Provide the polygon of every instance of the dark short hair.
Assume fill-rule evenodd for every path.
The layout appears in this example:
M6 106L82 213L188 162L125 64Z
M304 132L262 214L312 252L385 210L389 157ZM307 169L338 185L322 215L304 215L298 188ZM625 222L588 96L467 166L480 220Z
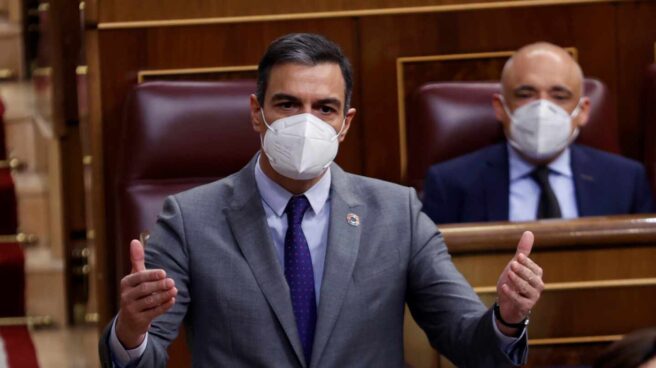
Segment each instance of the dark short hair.
M626 335L620 340L609 346L597 359L593 367L596 368L636 368L652 359L656 357L656 328L652 327L632 332Z
M321 35L308 33L292 33L281 37L272 42L267 49L258 66L258 74L256 95L259 103L263 107L265 98L265 92L267 88L270 70L276 65L287 63L296 63L304 65L313 66L322 63L336 63L340 67L345 84L344 112L346 112L350 106L353 85L351 64L343 54L339 46Z

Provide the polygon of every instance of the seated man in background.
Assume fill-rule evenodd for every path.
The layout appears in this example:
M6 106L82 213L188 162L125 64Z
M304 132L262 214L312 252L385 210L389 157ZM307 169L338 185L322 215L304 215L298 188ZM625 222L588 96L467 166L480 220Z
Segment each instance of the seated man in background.
M457 158L432 166L427 173L424 196L424 211L437 223L500 221L527 221L549 218L576 218L582 216L594 216L653 212L653 202L644 168L640 163L617 155L572 143L588 119L590 100L583 95L583 74L579 64L563 49L550 43L536 43L521 48L505 65L501 76L502 94L494 95L492 103L498 120L502 122L507 142L496 144Z

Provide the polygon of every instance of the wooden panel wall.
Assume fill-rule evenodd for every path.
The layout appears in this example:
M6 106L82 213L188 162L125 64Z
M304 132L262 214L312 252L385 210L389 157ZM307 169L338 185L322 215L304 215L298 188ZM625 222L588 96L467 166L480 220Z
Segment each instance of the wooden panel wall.
M527 3L543 5L562 3L562 0L398 0L362 0L358 1L340 0L305 2L289 0L246 2L210 0L194 0L183 2L172 0L143 0L136 3L130 0L119 0L107 1L91 0L90 2L99 8L93 19L102 23L132 22L218 18L242 18L230 21L252 21L264 17L268 19L273 16L287 20L300 17L346 17L353 16L410 13L440 11L459 11L471 9L487 9L523 6ZM593 3L601 0L566 0L572 3ZM625 0L610 0L611 3Z
M120 146L116 129L121 119L122 105L127 93L138 81L138 72L177 69L230 67L255 65L270 41L288 32L315 32L324 34L341 45L355 67L354 106L358 108L358 115L337 161L349 171L398 182L401 177L401 151L398 107L397 59L404 57L512 51L527 43L544 40L575 48L585 73L603 80L609 87L618 107L623 154L642 159L642 128L637 119L638 92L643 69L654 60L656 29L649 21L656 19L656 2L636 0L495 1L490 0L397 0L352 2L338 1L303 3L287 1L269 2L248 3L209 1L162 1L92 0L87 3L87 47L89 66L89 149L93 159L95 221L101 292L99 296L100 322L105 323L116 310L116 283L123 275L113 274L116 262L127 262L126 244L115 244L111 229L115 226L112 187L115 156ZM434 69L414 69L403 75L406 94L411 88L432 80L477 79L497 79L502 60L491 63L433 63ZM220 79L230 74L200 72L180 78L203 79ZM123 23L124 22L184 19L180 21L157 23ZM145 79L179 79L174 75L148 76ZM272 14L278 17L249 17L258 14Z

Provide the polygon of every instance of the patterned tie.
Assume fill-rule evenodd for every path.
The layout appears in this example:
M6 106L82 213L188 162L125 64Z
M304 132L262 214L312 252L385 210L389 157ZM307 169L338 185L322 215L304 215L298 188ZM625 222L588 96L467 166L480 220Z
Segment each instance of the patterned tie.
M288 227L285 238L284 262L285 268L285 276L290 289L292 303L298 331L307 365L310 361L317 317L317 312L312 261L310 252L301 225L304 214L309 207L308 199L304 196L294 196L290 200L285 211L288 219Z
M562 217L558 201L551 187L548 179L549 173L549 168L546 166L538 166L531 174L532 178L537 182L541 190L538 207L536 215L536 219L558 218Z

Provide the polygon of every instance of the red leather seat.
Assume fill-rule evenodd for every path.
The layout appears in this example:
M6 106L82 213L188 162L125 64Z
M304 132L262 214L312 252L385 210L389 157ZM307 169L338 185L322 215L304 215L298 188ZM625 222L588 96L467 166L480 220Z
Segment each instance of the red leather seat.
M648 67L643 86L641 97L641 123L645 133L645 164L652 187L652 191L656 193L656 64L653 64Z
M471 152L504 139L502 126L496 119L491 103L493 94L500 92L500 84L495 82L446 82L424 84L415 91L409 100L407 125L408 149L408 161L407 184L421 191L426 172L431 165ZM603 83L594 79L585 79L585 95L591 99L591 108L590 119L579 135L577 142L608 151L618 153L619 149L616 115L607 89Z
M128 98L122 130L122 145L118 161L116 195L118 202L116 224L117 286L120 279L130 271L129 252L129 241L138 237L141 231L152 229L166 196L225 177L239 170L250 160L260 147L259 135L253 131L250 122L249 96L257 90L255 80L239 81L209 82L152 82L137 86ZM183 366L188 362L180 351L185 349L177 345L170 354L169 366Z

